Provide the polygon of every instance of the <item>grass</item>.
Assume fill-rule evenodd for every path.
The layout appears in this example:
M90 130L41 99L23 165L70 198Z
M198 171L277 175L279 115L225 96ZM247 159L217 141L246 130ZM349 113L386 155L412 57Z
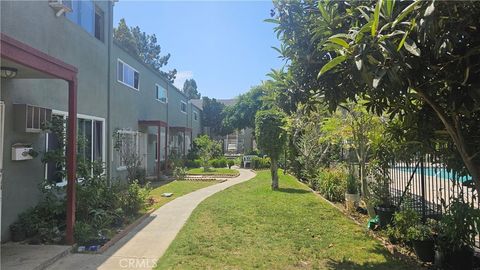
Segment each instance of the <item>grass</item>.
M155 203L149 207L149 210L158 208L172 200L186 194L205 187L219 183L216 181L174 181L155 188L153 188L150 193L150 196L154 199ZM163 197L160 195L164 193L173 193L172 197Z
M194 169L189 169L187 172L187 174L196 175L237 175L238 173L238 171L233 169L223 168L211 168L207 171L206 172L202 169L204 168L192 168Z
M211 196L199 205L178 235L163 257L159 261L156 269L251 269L255 268L266 269L414 269L418 267L394 259L380 243L369 236L363 227L357 225L328 203L311 192L303 185L290 176L281 175L279 191L270 191L270 175L268 171L262 171L253 179Z

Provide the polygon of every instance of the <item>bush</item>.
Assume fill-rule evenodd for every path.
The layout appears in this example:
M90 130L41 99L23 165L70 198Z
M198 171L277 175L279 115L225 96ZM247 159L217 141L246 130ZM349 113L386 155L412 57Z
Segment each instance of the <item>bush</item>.
M263 158L259 157L253 157L251 161L251 168L254 169L266 169L270 168L271 162L270 158L268 157Z
M227 162L228 168L230 169L234 164L235 166L235 161L231 159L230 158Z
M227 159L225 158L220 158L218 159L213 159L209 162L211 167L218 168L226 168L227 166Z
M405 208L398 212L394 214L393 223L393 227L388 229L390 234L395 236L395 240L402 243L406 243L408 241L409 229L410 228L420 224L420 217L418 213L414 210L406 206Z
M346 192L349 194L357 194L358 192L358 183L354 175L350 173L347 178L347 183Z
M187 168L185 167L176 167L173 172L173 176L178 180L184 180L187 174Z
M345 197L346 188L347 184L346 182L347 178L347 174L346 170L342 167L337 167L333 168L324 169L319 173L318 190L325 198L331 201L338 202L342 202Z
M185 165L188 168L200 168L202 164L202 161L200 159L197 159L193 160L186 160Z
M136 180L132 183L128 187L121 195L120 199L122 206L122 208L127 215L133 216L137 214L140 210L145 209L146 205L146 200L148 196L149 192L149 187L141 187Z
M96 237L96 233L93 227L85 222L81 222L77 221L75 224L74 229L74 237L78 245L87 245L90 241Z

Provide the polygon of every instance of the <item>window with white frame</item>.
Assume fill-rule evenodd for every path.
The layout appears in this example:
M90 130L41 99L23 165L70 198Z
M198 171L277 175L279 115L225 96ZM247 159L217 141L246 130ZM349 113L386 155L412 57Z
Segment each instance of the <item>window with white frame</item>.
M167 101L167 90L163 87L157 84L155 85L156 91L156 99L162 102L166 103Z
M104 128L105 121L101 118L85 116L77 116L77 127L78 125L77 136L78 140L77 147L78 160L86 162L104 162L104 146L105 137ZM46 135L45 147L47 152L54 154L56 153L63 154L65 150L65 131L62 136L57 132L51 132ZM46 162L45 175L46 179L54 183L61 184L66 182L63 165L62 163ZM66 113L58 112L52 116L59 122L63 122L64 130L66 129Z
M116 158L116 162L118 166L117 169L122 170L126 169L128 163L130 163L133 159L137 159L140 155L139 150L139 134L137 131L123 130L117 130L114 139L114 147L117 152Z
M181 101L181 112L186 113L187 111L187 103L183 101Z
M121 83L126 85L136 90L139 90L139 72L126 63L119 59L118 58L117 67L117 80Z
M198 120L198 116L197 112L193 112L193 117L196 122Z

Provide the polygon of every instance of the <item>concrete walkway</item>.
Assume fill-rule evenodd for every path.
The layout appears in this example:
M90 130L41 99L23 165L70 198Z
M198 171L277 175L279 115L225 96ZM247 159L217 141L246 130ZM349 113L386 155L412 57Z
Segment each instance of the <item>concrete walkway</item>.
M71 269L101 269L106 270L115 269L152 269L174 239L189 217L198 204L210 196L231 186L248 180L254 177L255 173L249 170L239 169L240 173L238 177L230 179L224 182L201 189L185 195L174 200L166 204L155 211L139 225L109 249L102 254L82 254L74 253L63 258L51 265L49 269L56 269L60 270Z

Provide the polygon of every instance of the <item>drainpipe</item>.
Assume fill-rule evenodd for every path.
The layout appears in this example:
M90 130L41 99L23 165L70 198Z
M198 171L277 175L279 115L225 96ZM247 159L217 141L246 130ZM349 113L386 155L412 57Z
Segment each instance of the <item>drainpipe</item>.
M106 155L107 173L107 180L110 185L110 179L112 171L112 157L111 140L112 136L111 127L111 91L112 85L111 78L112 80L111 71L111 65L112 61L111 51L112 47L113 27L113 10L114 2L109 2L109 21L107 35L108 48L107 51L108 58L107 63L108 68L107 69L108 72L107 77L108 82L107 87L107 119L106 123L107 133L106 131L107 137L105 141L106 145L105 149L107 151Z

